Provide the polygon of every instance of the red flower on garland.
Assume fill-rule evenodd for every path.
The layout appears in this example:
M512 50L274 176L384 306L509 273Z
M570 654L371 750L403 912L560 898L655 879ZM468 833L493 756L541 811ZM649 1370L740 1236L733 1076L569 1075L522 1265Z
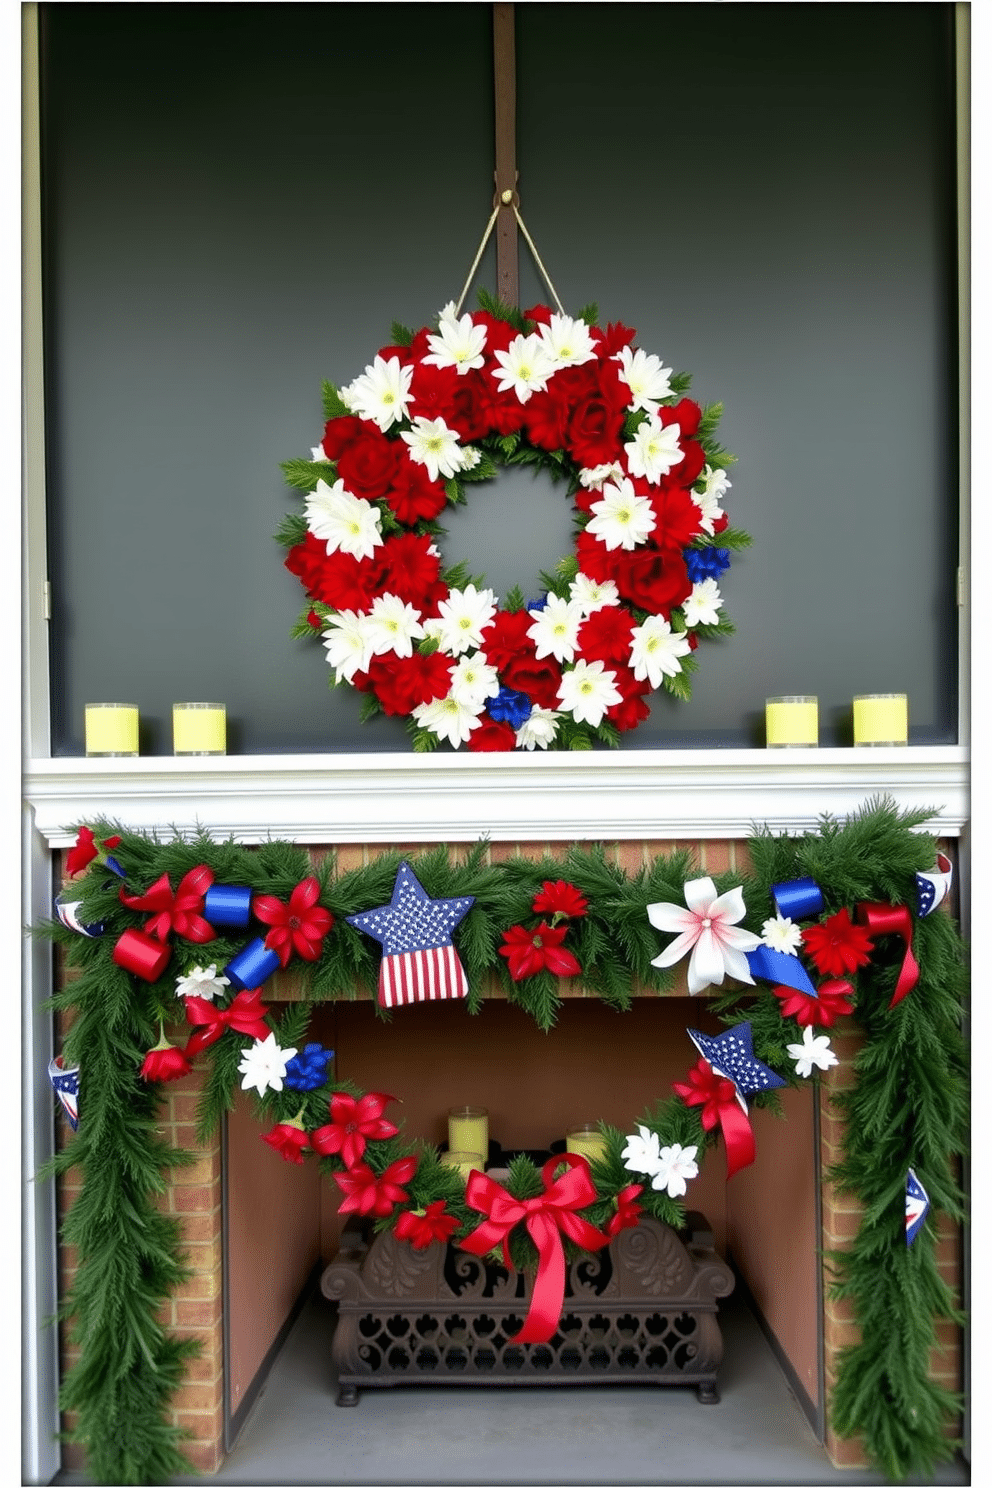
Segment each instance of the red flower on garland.
M581 971L580 964L571 952L563 948L561 943L567 931L567 926L554 927L543 921L535 929L529 930L520 925L514 926L503 933L504 944L498 950L507 960L512 979L517 982L547 968L556 976L577 976Z
M206 892L214 882L213 871L202 863L185 874L174 893L168 876L164 873L143 895L128 894L122 887L119 893L120 901L131 909L152 911L144 926L144 932L165 942L171 932L195 943L202 944L216 938L216 931L201 914Z
M832 1026L839 1017L853 1012L852 998L854 990L849 982L841 980L825 981L819 986L815 997L786 986L773 987L774 994L782 1000L781 1012L783 1017L794 1017L800 1026Z
M673 1082L673 1089L689 1106L702 1105L701 1120L704 1129L708 1131L716 1127L720 1119L720 1108L736 1101L736 1088L732 1081L716 1074L707 1060L700 1058L695 1066L687 1072L687 1083Z
M414 1249L425 1250L434 1240L445 1244L460 1224L456 1217L445 1212L445 1200L438 1200L428 1205L424 1213L408 1210L401 1212L396 1221L395 1230L397 1238L407 1241Z
M163 1036L161 1042L153 1049L146 1054L139 1073L141 1078L150 1082L166 1082L184 1077L192 1072L192 1066L182 1050L170 1044Z
M382 1117L383 1109L396 1098L382 1093L369 1092L356 1101L352 1096L342 1093L334 1094L329 1104L331 1123L315 1130L311 1135L312 1148L322 1156L340 1155L347 1168L354 1168L363 1155L368 1139L381 1140L397 1135L398 1127Z
M81 826L75 843L66 856L66 872L72 878L84 869L92 861L103 856L100 849L96 845L92 830L85 826ZM105 849L118 846L122 840L119 836L113 836L102 840L101 847Z
M555 915L571 918L579 918L587 913L588 901L574 885L563 880L543 882L541 889L535 897L531 906L536 914Z
M871 936L864 927L852 923L848 909L844 908L821 923L803 928L802 934L805 950L821 975L836 977L852 973L869 961L873 948Z
M287 966L293 950L306 961L316 961L320 956L323 938L334 925L333 914L316 904L321 888L315 875L302 880L294 889L287 905L272 895L257 895L252 902L252 911L259 920L273 927L265 938L265 946L276 951L283 967Z
M409 1181L416 1171L417 1158L410 1156L396 1160L378 1177L366 1163L360 1163L343 1173L334 1173L333 1177L345 1196L339 1206L339 1213L356 1212L364 1215L373 1214L379 1217L389 1217L396 1204L407 1203L409 1195L401 1185Z
M643 1185L635 1184L624 1188L616 1196L615 1201L617 1209L605 1225L605 1232L612 1238L624 1229L638 1226L642 1212L641 1207L636 1201L643 1189Z
M263 1134L261 1139L281 1155L283 1159L301 1166L304 1160L303 1153L310 1148L308 1136L298 1118L287 1122L277 1124L270 1132Z

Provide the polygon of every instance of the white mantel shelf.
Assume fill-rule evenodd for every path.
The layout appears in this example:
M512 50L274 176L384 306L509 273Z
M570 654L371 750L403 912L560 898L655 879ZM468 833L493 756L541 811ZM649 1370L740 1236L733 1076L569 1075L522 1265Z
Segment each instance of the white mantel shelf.
M824 813L842 819L876 796L889 796L899 808L931 811L926 828L944 836L958 836L968 818L968 750L953 746L857 749L642 751L527 756L496 754L439 755L357 754L114 759L38 759L27 763L23 796L33 811L35 826L53 850L73 844L77 824L103 817L133 830L186 833L201 828L217 838L252 843L274 838L306 843L374 842L404 844L452 841L685 840L748 837L757 823L777 833L811 831Z

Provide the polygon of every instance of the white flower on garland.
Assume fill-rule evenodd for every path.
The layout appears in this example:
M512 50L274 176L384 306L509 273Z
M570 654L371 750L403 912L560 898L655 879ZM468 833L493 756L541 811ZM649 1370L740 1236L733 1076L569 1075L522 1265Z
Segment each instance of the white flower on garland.
M624 470L618 462L614 462L581 469L579 473L579 481L581 486L588 490L601 490L607 480L616 483L624 476Z
M418 415L413 421L414 428L401 432L401 438L408 445L411 459L425 466L430 479L435 481L441 476L451 479L463 466L463 452L458 441L458 432L448 426L443 418L429 419Z
M660 402L672 394L669 378L673 369L664 367L659 356L647 354L641 349L632 352L629 346L624 348L613 358L621 364L621 379L627 383L632 395L629 406L632 411L642 409L650 413L656 412Z
M473 446L465 446L461 448L461 471L467 471L472 470L481 462L482 456L481 451L477 448Z
M596 358L596 350L587 324L584 320L553 313L549 324L540 325L539 333L550 360L556 368L580 365Z
M664 676L675 676L681 669L680 657L690 654L691 646L686 634L673 631L669 622L659 615L651 615L639 626L634 629L631 636L630 662L634 677L639 681L648 680L653 690L662 686Z
M216 962L206 967L197 967L177 978L176 995L180 997L197 996L212 1002L214 997L223 995L230 986L230 980L223 976L218 976Z
M384 545L380 529L382 513L378 507L348 491L340 477L331 487L323 479L318 479L316 490L307 495L305 504L307 526L314 536L326 542L328 554L340 550L360 560L372 557L377 546Z
M585 617L604 607L618 606L620 602L619 593L616 584L612 579L604 580L595 580L580 571L569 587L569 596L572 601L579 604Z
M473 369L482 368L484 364L483 350L486 344L487 332L485 325L475 325L468 313L459 319L455 318L453 301L449 303L439 315L438 334L426 337L432 352L422 358L425 364L440 367L455 367L460 376Z
M350 683L356 671L366 671L373 654L373 638L369 635L368 616L344 609L328 617L322 641L327 653L326 660L335 670L335 682L339 684L343 678Z
M410 390L414 368L403 364L396 358L384 358L378 354L371 365L366 366L364 373L340 392L341 400L350 411L359 417L375 422L383 432L406 417L409 404L412 400Z
M695 995L710 985L722 985L725 974L750 985L754 982L744 953L753 950L762 942L756 934L736 927L746 914L741 885L718 896L712 877L701 877L684 883L686 908L665 901L647 906L648 917L652 925L664 932L677 932L676 938L651 964L660 968L671 966L689 952L688 987L690 995Z
M661 1148L658 1166L652 1178L651 1187L657 1191L666 1191L671 1198L681 1197L687 1190L687 1181L698 1176L699 1168L695 1160L697 1148L694 1144L683 1149L679 1143Z
M477 590L472 583L462 589L451 589L446 600L438 605L439 614L431 628L431 635L436 634L441 648L447 655L458 656L470 649L479 649L482 645L482 632L489 624L496 612L495 594L491 589Z
M651 484L658 484L663 476L684 459L684 453L678 446L680 431L679 425L675 423L665 426L653 415L649 415L639 426L631 440L625 444L628 467L632 475L646 479Z
M558 697L563 711L571 713L576 722L585 722L596 728L600 724L608 708L622 702L623 698L615 684L616 674L611 670L607 670L601 661L588 662L581 658L574 667L564 673L558 689Z
M656 525L656 518L650 499L636 494L632 482L627 478L623 478L616 484L608 483L602 487L601 499L593 503L591 508L593 515L587 528L611 551L620 548L630 551L645 541Z
M706 464L700 480L703 486L702 492L695 489L690 491L691 497L702 513L701 526L708 535L713 536L715 532L714 523L725 515L719 504L721 497L732 487L723 470L715 470Z
M560 662L571 661L574 657L579 628L584 618L580 604L573 600L566 600L554 594L549 594L543 608L533 612L534 618L526 633L535 643L535 655L538 660L551 655Z
M418 705L413 708L412 715L419 725L442 739L447 739L454 748L467 741L472 731L480 725L482 708L465 702L450 692L445 698Z
M535 704L529 716L515 732L516 746L531 751L536 747L546 750L557 736L559 713L539 706Z
M549 355L543 339L536 333L528 336L518 335L510 344L506 351L496 351L494 355L502 370L492 369L492 375L496 378L499 391L513 390L519 402L526 403L534 391L545 391L549 379L556 369Z
M282 1048L277 1044L274 1031L263 1040L256 1038L251 1046L244 1050L237 1070L243 1077L241 1084L243 1090L255 1088L261 1096L269 1089L281 1092L288 1062L297 1054L296 1048Z
M462 656L451 674L449 690L450 695L474 710L481 710L486 699L498 695L500 688L498 669L486 662L483 653L476 652Z
M658 1170L661 1160L659 1135L643 1125L638 1123L638 1132L627 1136L627 1143L621 1154L625 1168L629 1171L649 1176L653 1176Z
M719 624L719 611L722 607L723 602L718 585L713 578L707 578L693 585L691 593L682 605L687 626L691 627L702 624Z
M838 1063L837 1055L831 1049L829 1037L825 1035L815 1036L811 1025L803 1028L803 1039L801 1044L792 1043L786 1046L788 1055L795 1061L796 1073L802 1077L809 1077L814 1067L825 1070Z
M791 918L777 915L763 922L761 939L763 943L771 949L781 953L796 956L802 941L802 929Z
M423 638L425 633L418 610L395 594L387 593L376 598L369 613L365 618L365 631L374 655L393 653L401 657L411 657L413 650L413 642Z

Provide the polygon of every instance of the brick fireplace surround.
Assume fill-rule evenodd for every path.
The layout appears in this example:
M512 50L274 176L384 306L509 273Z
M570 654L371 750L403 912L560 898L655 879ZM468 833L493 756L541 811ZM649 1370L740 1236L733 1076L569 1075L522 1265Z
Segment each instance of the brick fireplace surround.
M177 1333L199 1337L203 1348L172 1404L174 1422L191 1433L189 1455L199 1470L214 1472L223 1461L225 1391L234 1407L246 1386L225 1381L224 1248L224 1179L221 1134L200 1149L197 1163L179 1170L161 1205L180 1220L193 1275L164 1308L162 1322ZM817 1115L809 1130L818 1134L819 1153L812 1153L818 1172L841 1157L842 1125L831 1104L833 1093L852 1082L851 1062L860 1044L857 1029L841 1025L830 1033L840 1063L820 1078ZM746 846L739 840L626 840L610 846L618 863L628 870L676 847L690 847L703 873L747 868ZM823 1288L819 1380L796 1376L815 1404L821 1379L828 1401L833 1384L838 1351L858 1337L847 1303L831 1301ZM856 1233L859 1220L858 1204L820 1181L819 1234L810 1249L846 1248ZM194 1148L198 1075L165 1087L162 1132L175 1146ZM932 1374L953 1391L962 1389L962 1339L957 1327L939 1324L939 1346L933 1353ZM938 1253L941 1272L960 1297L962 1282L962 1236L944 1220ZM332 854L338 872L366 864L386 846L350 843L334 847L312 846L314 859ZM835 1466L860 1467L866 1462L858 1442L839 1440L827 1425L825 1448ZM731 1238L731 1256L761 1308L765 1283L760 1274L749 1274L746 1236L738 1256ZM561 849L562 843L491 843L492 858L514 855L539 856L546 847ZM788 1122L758 1125L759 1159L763 1144L787 1141ZM267 984L267 1000L285 1000L295 995L290 973ZM338 1231L332 1213L322 1229L321 1262L331 1259ZM72 1173L62 1184L58 1202L63 1213L78 1192ZM71 1251L60 1250L59 1287L64 1290L73 1268ZM722 1159L714 1152L707 1162L710 1191ZM571 999L587 997L581 988L563 982L562 996ZM81 1466L81 1458L70 1449L65 1456L64 1466ZM62 1339L62 1360L69 1365L73 1351ZM304 1181L296 1168L279 1182ZM684 981L669 996L686 996ZM416 852L415 845L397 844L403 852ZM773 1334L775 1297L769 1307ZM325 1193L322 1206L334 1205Z

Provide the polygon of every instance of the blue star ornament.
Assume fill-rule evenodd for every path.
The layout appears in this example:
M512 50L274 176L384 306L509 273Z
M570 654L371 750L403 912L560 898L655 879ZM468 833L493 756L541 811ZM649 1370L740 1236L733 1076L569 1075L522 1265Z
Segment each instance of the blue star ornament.
M379 975L378 1001L385 1008L418 1002L464 998L468 992L468 980L450 935L474 903L474 896L431 900L406 861L398 869L390 904L347 917L347 922L380 942L384 950Z
M686 1030L700 1053L710 1064L715 1073L733 1082L742 1103L747 1096L764 1090L785 1086L787 1082L753 1055L751 1023L744 1021L713 1038L693 1029Z

